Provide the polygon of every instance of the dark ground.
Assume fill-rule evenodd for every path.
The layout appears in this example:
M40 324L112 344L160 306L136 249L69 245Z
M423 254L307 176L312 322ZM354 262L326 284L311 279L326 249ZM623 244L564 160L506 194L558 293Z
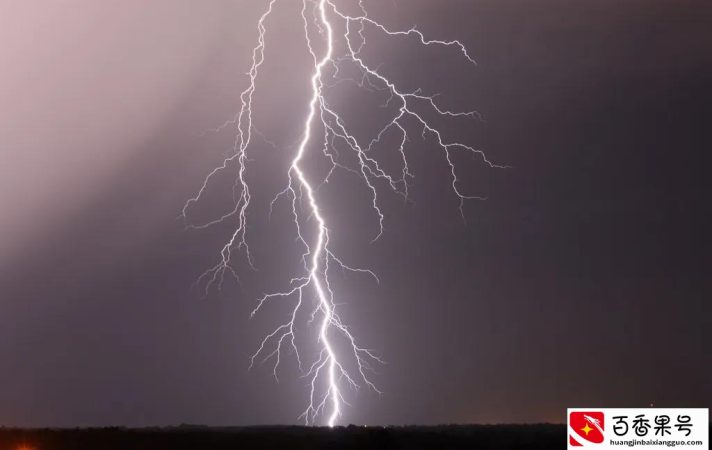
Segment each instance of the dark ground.
M418 427L339 427L335 429L289 426L277 427L233 427L223 428L184 426L173 428L155 428L133 429L116 428L84 429L22 429L0 428L0 450L97 450L188 449L192 450L233 449L290 449L427 449L442 450L465 449L548 449L565 448L565 425L538 424L534 425L461 425Z

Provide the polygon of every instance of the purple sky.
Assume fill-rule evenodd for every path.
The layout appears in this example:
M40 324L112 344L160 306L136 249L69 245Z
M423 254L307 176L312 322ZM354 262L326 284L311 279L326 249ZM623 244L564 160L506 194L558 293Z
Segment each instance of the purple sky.
M350 423L409 423L562 421L566 406L710 406L710 312L709 178L703 159L711 144L707 124L712 74L712 7L705 1L581 0L414 1L372 2L372 14L397 29L416 24L430 36L462 40L480 65L468 68L454 55L376 39L367 54L406 87L422 86L454 110L476 108L485 117L484 123L460 122L450 130L514 169L492 172L463 157L464 186L490 198L466 204L467 226L460 218L443 161L426 142L412 142L413 205L385 195L386 233L370 245L376 225L365 192L346 178L323 195L337 235L335 245L356 264L373 268L382 277L380 287L358 277L340 278L345 319L361 339L387 361L374 378L385 394L360 393L343 418ZM256 1L53 1L0 3L0 291L0 424L41 426L294 423L306 400L304 385L288 362L277 385L266 366L247 371L249 358L271 318L247 320L258 296L288 277L286 230L266 218L270 198L283 186L282 175L299 136L308 90L309 69L296 3L282 2L268 32L267 55L255 113L256 124L279 148L256 142L251 164L256 188L251 231L259 270L205 299L190 284L211 264L230 227L201 232L185 231L177 218L184 203L233 142L230 130L201 137L201 132L230 118L236 111L255 37ZM340 99L356 127L366 132L374 127L366 100L347 88ZM222 213L229 190L217 188L198 214L207 217Z

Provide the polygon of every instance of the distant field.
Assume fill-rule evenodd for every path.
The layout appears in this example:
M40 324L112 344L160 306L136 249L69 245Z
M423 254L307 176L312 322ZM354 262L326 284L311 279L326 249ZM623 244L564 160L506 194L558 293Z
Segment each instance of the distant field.
M121 428L77 429L22 429L0 428L0 450L174 450L270 449L281 450L303 449L307 450L332 449L422 449L445 450L468 449L560 449L566 446L565 425L542 424L538 425L501 425L489 426L481 425L465 426L461 425L420 427L338 427L333 429L308 427L280 426L219 428L192 426L164 428L127 429Z

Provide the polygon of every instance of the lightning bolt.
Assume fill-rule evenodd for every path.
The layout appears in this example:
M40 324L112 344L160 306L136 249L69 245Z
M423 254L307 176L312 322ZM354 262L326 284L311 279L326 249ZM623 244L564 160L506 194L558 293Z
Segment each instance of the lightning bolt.
M413 175L410 171L406 146L410 136L408 130L416 126L424 140L430 137L441 151L450 170L450 183L464 220L463 204L466 200L483 198L462 192L452 155L456 150L476 155L490 168L505 168L490 161L482 151L464 143L446 140L441 131L418 111L426 108L441 118L479 118L477 111L452 111L439 105L435 95L426 95L421 90L405 91L360 54L367 44L366 33L373 32L392 38L411 38L424 47L437 46L456 49L468 63L476 64L461 41L429 39L415 27L405 30L393 30L369 16L362 0L357 1L356 14L350 14L341 9L335 0L302 0L301 11L306 46L313 60L313 70L309 85L311 94L299 144L286 174L286 187L275 196L270 204L270 215L280 199L288 199L297 240L304 249L302 256L303 272L290 280L285 290L263 295L250 315L254 317L267 302L275 299L292 300L294 304L286 319L264 338L250 359L250 367L259 362L274 360L273 374L276 379L284 348L291 348L309 387L308 404L301 416L306 424L314 424L322 416L329 426L334 426L341 415L346 402L343 394L345 386L358 390L362 385L381 393L369 377L375 363L384 363L373 351L361 345L339 316L329 275L332 266L379 279L371 270L353 267L343 262L329 247L331 232L319 203L318 192L338 170L357 175L370 193L371 206L378 221L378 231L372 240L377 240L384 232L384 215L379 204L379 186L385 186L408 201L408 188ZM211 131L218 132L233 125L237 132L231 153L206 176L197 194L186 202L181 215L189 229L203 229L236 217L237 226L221 250L218 262L199 277L197 283L203 285L206 296L212 288L220 289L227 274L239 279L233 264L234 252L241 251L250 267L255 267L247 237L247 213L251 199L247 175L247 151L255 134L266 140L253 124L252 107L259 71L265 59L266 22L273 11L277 0L269 0L257 23L258 39L253 51L248 85L240 94L241 107L234 117ZM397 106L392 115L376 135L366 142L357 139L346 122L328 100L328 91L350 81L366 91L388 95L383 107ZM230 171L236 172L233 188L234 208L212 221L195 225L188 220L190 207L201 201L215 177ZM320 351L308 368L304 365L295 337L299 314L310 294L316 298L307 325L317 322L316 343ZM387 171L374 155L374 150L392 130L399 135L397 152L401 166L397 174ZM319 131L321 152L332 166L321 181L310 179L303 168L305 154L315 147ZM306 238L303 229L311 220L317 235L312 239ZM343 162L338 147L350 153L354 163ZM314 45L315 34L324 44L325 50L319 55ZM336 55L337 41L343 45L343 52ZM359 74L354 78L342 74L350 70ZM334 339L343 341L345 345L337 346Z

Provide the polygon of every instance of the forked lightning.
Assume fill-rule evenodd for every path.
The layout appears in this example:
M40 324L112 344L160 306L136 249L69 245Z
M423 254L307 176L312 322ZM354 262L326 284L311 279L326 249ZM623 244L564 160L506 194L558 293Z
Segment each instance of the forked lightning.
M433 95L426 95L421 90L405 91L361 55L370 32L390 38L409 38L423 46L453 47L470 64L476 63L460 41L430 39L414 27L407 30L394 30L369 16L362 0L353 3L355 14L346 12L345 2L334 0L302 0L301 11L306 46L313 58L313 71L307 87L311 92L300 142L286 174L286 187L272 200L271 209L283 198L289 201L297 239L304 248L302 272L291 279L286 289L266 295L259 299L251 315L257 314L265 303L278 298L294 301L294 305L285 320L263 339L251 359L251 364L274 359L273 373L276 378L285 347L292 349L303 374L308 380L308 404L301 416L308 425L323 419L330 426L334 426L344 411L343 389L349 386L357 390L362 384L379 392L369 378L374 363L383 362L376 354L360 344L339 316L334 292L329 281L330 264L379 279L370 270L351 267L336 256L329 246L332 231L319 203L318 189L338 171L347 171L360 177L371 196L371 205L378 221L377 240L384 231L384 215L379 204L378 191L380 186L385 186L407 199L411 175L406 148L409 128L414 128L425 138L432 136L450 170L452 191L458 199L461 214L465 200L482 197L462 193L452 154L457 150L477 155L488 167L505 167L492 163L482 151L462 142L449 141L437 127L417 111L427 109L442 118L477 117L476 111L452 111L440 106ZM247 241L248 211L251 199L248 180L247 153L255 130L252 117L253 98L260 69L265 59L266 24L278 0L269 0L257 23L258 39L253 51L248 85L240 96L241 105L237 115L214 131L233 126L237 131L232 153L207 175L196 195L186 202L181 214L190 228L202 229L236 217L237 227L222 248L218 262L199 278L207 295L213 287L220 288L226 273L238 278L233 262L236 252L241 252L251 267L255 264ZM387 106L397 105L392 116L376 135L366 142L357 140L346 122L329 102L326 91L343 81L350 81L371 92L384 92L388 95ZM234 208L212 221L201 224L188 223L189 208L201 200L213 179L236 164L237 172L233 188ZM299 311L315 296L309 319L303 326L317 326L318 356L306 366L295 339ZM390 173L373 155L372 149L381 143L386 133L397 132L399 144L395 150L401 165L397 173ZM319 150L332 166L324 179L310 180L303 167L306 153ZM338 157L337 142L353 154L351 166ZM361 75L357 79L342 76L346 63ZM314 227L314 239L307 238L301 231L307 226ZM322 40L324 49L320 54L315 48L315 39ZM336 55L337 43L346 50ZM341 340L345 345L335 346L335 339Z

